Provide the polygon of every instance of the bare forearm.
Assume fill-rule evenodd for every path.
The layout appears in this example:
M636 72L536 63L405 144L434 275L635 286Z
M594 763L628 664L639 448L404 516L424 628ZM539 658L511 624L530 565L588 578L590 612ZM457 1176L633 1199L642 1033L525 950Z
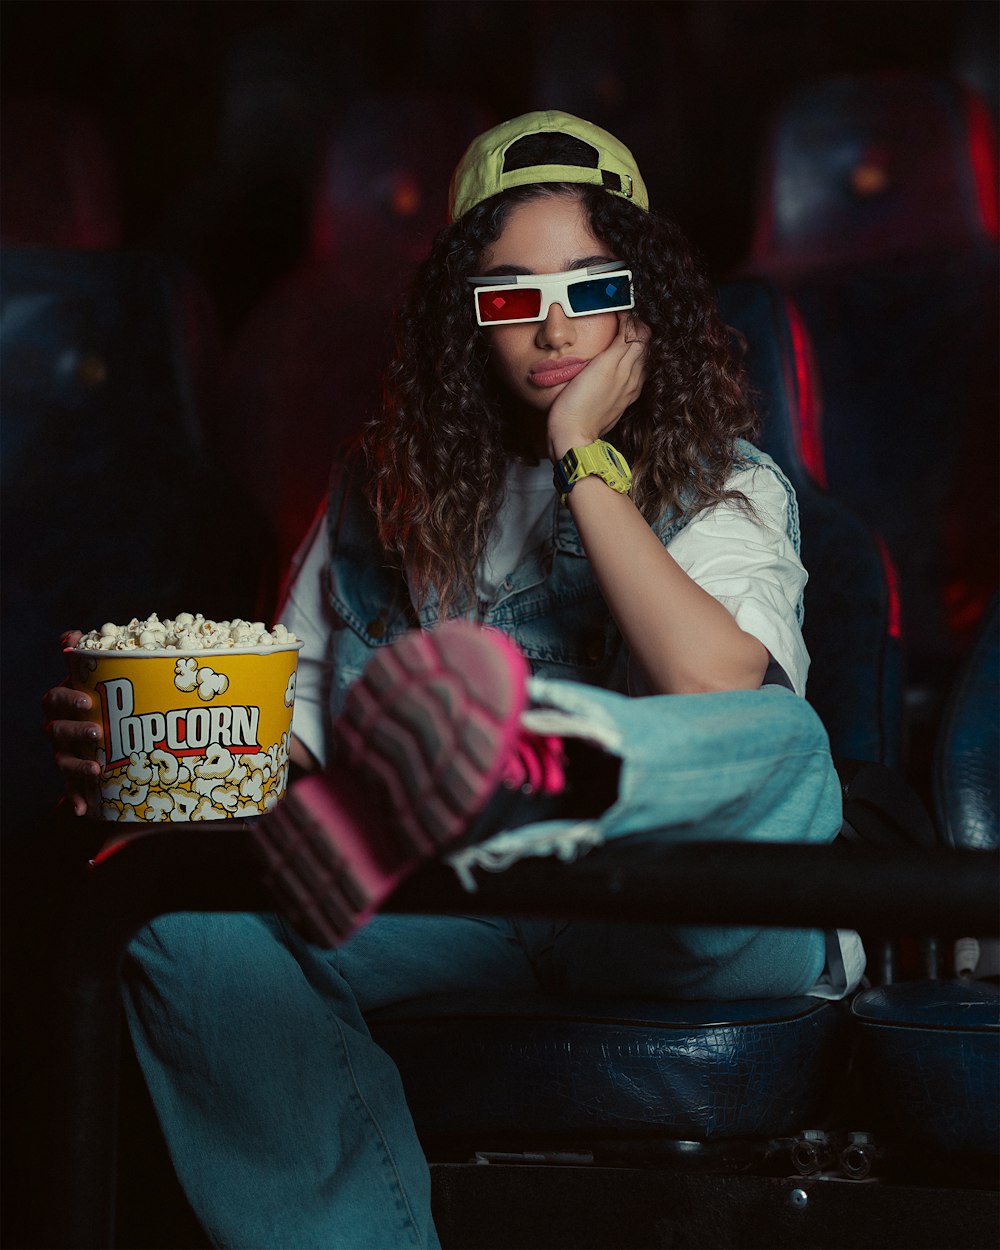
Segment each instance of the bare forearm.
M758 688L768 665L768 654L761 641L742 631L728 611L687 575L666 550L627 496L616 493L598 477L588 477L575 484L568 502L595 577L626 642L655 693L679 693Z

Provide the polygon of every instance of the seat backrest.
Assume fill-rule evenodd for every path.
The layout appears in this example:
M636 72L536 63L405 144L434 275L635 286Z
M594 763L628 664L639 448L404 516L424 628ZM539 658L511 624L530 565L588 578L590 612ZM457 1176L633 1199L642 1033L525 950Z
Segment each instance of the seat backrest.
M980 634L955 684L939 734L934 775L934 797L939 830L943 839L949 846L977 849L996 849L1000 844L1000 631L998 627L998 600L995 596L980 628Z
M963 6L950 49L948 59L952 74L959 81L978 94L991 114L995 129L1000 123L1000 63L996 54L1000 36L1000 8L991 4L968 4Z
M751 262L754 269L799 271L902 254L993 241L997 238L996 157L989 114L980 97L948 80L917 73L887 73L868 76L828 78L812 84L787 99L771 126L764 160Z
M760 279L746 279L723 284L719 291L720 310L728 326L745 340L747 369L762 421L761 448L771 454L788 476L797 493L800 512L802 559L810 575L805 594L805 637L812 661L806 694L826 726L835 756L895 764L901 752L902 676L898 614L894 596L891 566L876 535L848 508L821 488L807 468L814 455L817 396L805 331L788 301L772 284Z
M823 397L823 436L817 474L884 539L897 568L911 684L928 707L937 703L969 645L998 578L1000 520L997 475L998 340L997 165L991 119L978 97L950 82L916 73L824 80L793 97L779 116L770 139L754 246L743 271L773 278L791 296L810 333Z
M278 535L280 563L289 560L323 499L336 446L354 435L380 403L383 376L391 352L391 317L410 275L447 219L447 189L450 173L465 147L489 121L480 107L463 96L436 92L411 92L392 95L360 95L338 124L327 148L323 177L313 197L311 254L269 292L243 324L230 347L224 367L218 447L229 449L256 499Z
M79 103L51 95L35 94L6 99L0 114L0 142L3 164L3 196L0 202L0 238L3 242L67 248L109 248L121 245L119 193L113 148L96 115Z
M393 282L392 297L399 280L425 255L436 232L447 223L448 189L452 170L468 144L494 121L488 112L473 98L445 91L415 90L391 94L374 92L357 96L339 119L326 146L322 177L313 196L310 254L315 259L336 255L344 276L364 283L363 290L371 291L380 279Z

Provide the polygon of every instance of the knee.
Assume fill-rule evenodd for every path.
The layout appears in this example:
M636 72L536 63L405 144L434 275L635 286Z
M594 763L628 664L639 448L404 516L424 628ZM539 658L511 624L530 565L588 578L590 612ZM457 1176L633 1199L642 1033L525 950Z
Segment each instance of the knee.
M725 1001L753 998L783 998L807 993L816 983L822 971L825 958L825 938L819 930L796 929L701 928L680 930L677 939L683 947L686 943L692 976L685 988L689 997L718 998Z
M139 980L152 985L225 985L259 979L262 971L272 964L280 943L277 921L268 916L246 913L185 913L167 914L154 919L136 933L127 947L124 968L126 985Z
M759 692L760 703L768 733L775 739L785 744L790 752L829 756L830 749L827 731L816 711L805 699L781 687L772 687Z

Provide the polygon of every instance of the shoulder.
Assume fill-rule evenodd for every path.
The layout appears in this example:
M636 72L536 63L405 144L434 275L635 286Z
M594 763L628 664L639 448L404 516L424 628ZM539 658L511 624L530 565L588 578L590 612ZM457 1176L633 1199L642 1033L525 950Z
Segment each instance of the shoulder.
M794 489L784 472L769 454L742 439L737 441L733 463L725 484L727 489L739 490L745 494L749 488L761 494L781 495L795 499Z
M667 544L672 555L692 574L695 568L711 570L711 576L733 573L744 574L753 564L786 566L797 583L801 567L798 507L794 491L781 469L769 456L744 442L740 447L740 454L724 484L734 494L695 513Z
M739 513L751 523L755 521L764 528L776 530L784 534L798 552L800 543L798 504L794 488L778 464L767 453L740 439L737 445L737 456L725 484L726 489L742 494L750 506L749 514L738 501L724 502L706 512Z
M798 505L794 489L783 471L769 455L744 440L737 440L734 459L722 486L726 492L735 492L735 497L717 502L703 508L668 510L653 527L663 543L673 549L675 542L690 531L697 533L713 532L720 536L772 531L790 544L797 553L800 546Z

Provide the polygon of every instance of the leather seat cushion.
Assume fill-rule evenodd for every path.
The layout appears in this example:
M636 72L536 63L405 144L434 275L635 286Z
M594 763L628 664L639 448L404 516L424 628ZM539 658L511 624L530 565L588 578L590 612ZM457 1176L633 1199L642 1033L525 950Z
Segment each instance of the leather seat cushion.
M581 1002L538 996L527 1001L499 1002L486 996L459 999L444 996L403 1005L369 1018L373 1034L398 1064L418 1129L424 1138L606 1137L655 1135L691 1140L782 1135L812 1124L845 1062L848 1020L843 1005L806 997L777 1001L749 1001L723 1004L604 1000Z
M951 1154L997 1154L1000 1147L1000 1111L996 1094L1000 1086L1000 987L988 981L898 983L866 991L855 999L852 1010L860 1027L859 1064L865 1084L888 1131L917 1148Z

